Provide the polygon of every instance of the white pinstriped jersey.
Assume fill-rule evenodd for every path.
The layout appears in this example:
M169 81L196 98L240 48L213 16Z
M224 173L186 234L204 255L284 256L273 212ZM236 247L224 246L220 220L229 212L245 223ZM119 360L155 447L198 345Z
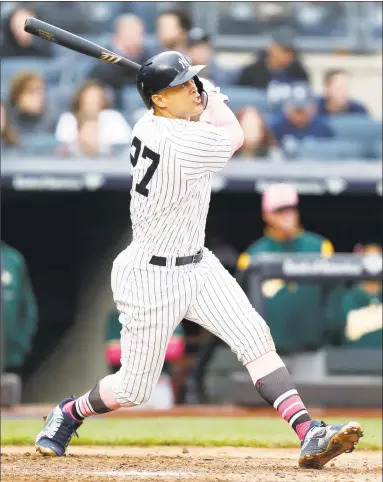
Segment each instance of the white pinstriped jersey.
M221 128L202 122L191 122L180 119L169 119L157 116L150 110L136 124L132 133L131 161L133 177L130 208L133 231L133 241L140 245L148 252L158 256L184 256L197 253L204 245L206 220L211 194L212 175L223 168L231 155L231 141Z

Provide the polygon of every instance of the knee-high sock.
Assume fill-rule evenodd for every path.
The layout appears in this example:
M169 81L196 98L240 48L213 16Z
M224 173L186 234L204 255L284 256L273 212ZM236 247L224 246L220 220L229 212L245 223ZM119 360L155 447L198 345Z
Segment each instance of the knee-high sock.
M74 401L70 402L64 406L63 411L71 415L76 421L80 422L85 418L93 415L102 414L119 409L121 406L116 400L114 396L114 392L113 388L115 380L115 374L107 376L98 382L97 383L94 388Z
M259 358L246 365L253 382L262 398L275 408L279 413L291 426L297 434L300 440L303 440L311 424L311 419L296 389L288 370L279 356L275 351L267 353Z

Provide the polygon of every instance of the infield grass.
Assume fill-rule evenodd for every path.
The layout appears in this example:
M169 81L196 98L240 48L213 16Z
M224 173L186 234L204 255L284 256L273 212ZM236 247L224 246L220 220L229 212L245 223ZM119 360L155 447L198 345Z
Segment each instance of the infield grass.
M169 445L176 446L226 446L298 448L299 444L297 437L290 427L283 421L277 418L256 417L252 418L234 418L178 417L176 418L101 418L87 420L79 432L80 438L73 437L72 443L77 445L144 446ZM1 422L1 445L28 445L33 444L36 436L43 426L43 421L27 419L8 420L3 418ZM357 418L364 430L364 436L359 443L358 448L363 449L382 450L382 420L377 418ZM336 419L326 419L327 423L344 423L350 420L340 418Z

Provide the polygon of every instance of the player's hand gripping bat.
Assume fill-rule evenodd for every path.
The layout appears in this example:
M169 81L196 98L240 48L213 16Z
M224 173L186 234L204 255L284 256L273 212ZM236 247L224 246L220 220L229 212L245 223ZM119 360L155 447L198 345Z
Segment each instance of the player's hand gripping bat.
M102 47L81 37L42 21L32 17L28 17L25 22L24 30L29 33L77 52L105 61L123 68L135 69L137 72L141 66L137 63L125 58Z

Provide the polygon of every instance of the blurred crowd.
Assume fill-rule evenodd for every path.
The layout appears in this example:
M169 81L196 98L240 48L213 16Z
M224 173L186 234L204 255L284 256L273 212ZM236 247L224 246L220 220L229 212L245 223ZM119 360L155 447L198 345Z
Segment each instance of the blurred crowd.
M235 157L245 159L256 158L273 160L314 159L332 160L355 159L382 159L381 123L372 118L366 107L356 99L350 98L350 74L343 69L330 70L324 74L322 92L313 92L309 75L297 48L294 30L286 26L273 31L269 43L253 62L240 68L228 68L218 64L212 40L206 32L195 26L186 11L174 9L164 10L155 18L155 41L147 35L145 17L148 8L144 3L134 11L121 12L106 28L106 33L92 32L91 26L73 16L56 15L66 2L38 6L41 2L15 3L15 7L3 20L2 39L1 100L1 144L3 153L42 156L46 155L69 159L103 156L122 158L129 148L132 126L146 110L135 88L135 73L70 51L24 32L24 20L31 15L55 24L54 17L61 19L60 27L79 33L114 52L139 63L162 51L169 49L183 52L193 64L205 64L204 76L223 89L245 132L245 143Z

